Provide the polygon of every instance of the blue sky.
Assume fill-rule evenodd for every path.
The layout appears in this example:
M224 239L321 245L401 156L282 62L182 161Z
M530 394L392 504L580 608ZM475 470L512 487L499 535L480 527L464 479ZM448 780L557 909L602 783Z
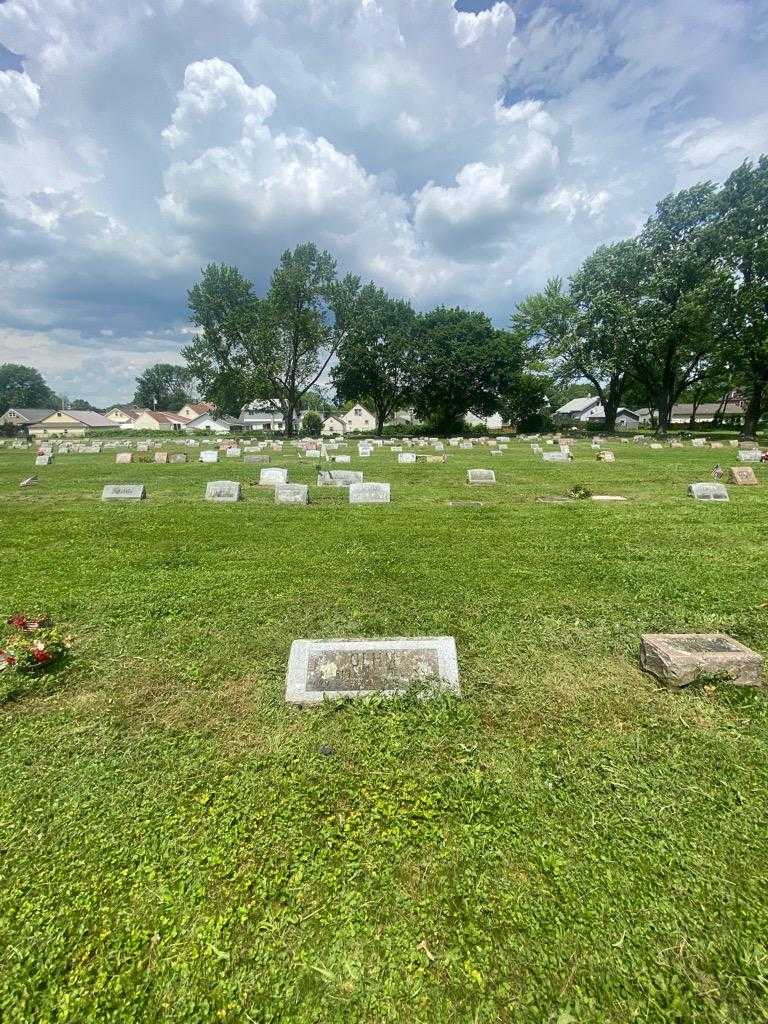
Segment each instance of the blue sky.
M187 338L186 291L210 259L235 263L262 288L282 249L310 238L332 251L342 265L425 308L442 302L484 309L502 325L518 299L556 274L567 276L596 245L635 233L661 196L700 179L720 180L741 161L768 149L768 0L583 0L579 2L391 0L0 0L0 360L35 364L61 392L103 403L132 397L134 377L153 361L174 361Z

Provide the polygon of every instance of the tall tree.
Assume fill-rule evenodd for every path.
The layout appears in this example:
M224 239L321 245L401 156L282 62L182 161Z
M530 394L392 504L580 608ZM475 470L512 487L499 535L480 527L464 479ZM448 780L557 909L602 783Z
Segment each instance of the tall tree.
M188 292L191 321L200 329L195 339L183 352L206 397L216 392L222 381L227 381L228 401L261 399L271 401L283 413L286 435L292 437L303 397L317 385L345 337L355 313L359 279L350 274L338 281L335 260L326 252L320 252L313 243L301 243L295 250L284 252L273 274L267 295L262 300L254 295L252 284L234 267L211 265L205 268L201 281Z
M485 314L457 308L439 307L417 317L414 328L414 407L420 416L432 422L441 434L461 429L464 414L469 411L479 415L491 415L500 408L504 395L508 394L514 374L519 372L519 350L511 334L495 329Z
M176 410L193 400L191 383L192 377L188 367L164 363L157 363L147 368L136 380L136 388L133 403L140 407L165 411Z
M59 405L57 397L45 382L41 374L36 369L19 364L5 363L0 366L0 416L12 407L31 408L55 408Z
M768 156L762 155L755 165L747 160L729 176L716 198L716 217L706 236L715 259L727 276L728 283L723 334L727 357L744 387L747 397L743 428L743 437L755 437L759 422L768 407Z
M529 297L520 303L512 317L513 330L520 333L552 361L557 379L564 383L587 380L597 394L605 412L605 431L614 433L617 413L629 381L632 351L640 328L640 311L646 260L644 252L634 239L600 247L582 265L570 281L567 293L559 277L551 279L543 292Z
M667 434L672 408L682 394L703 379L716 360L718 339L722 333L721 311L725 295L725 275L718 271L705 243L704 231L711 225L716 211L714 186L707 182L666 197L646 223L639 240L648 257L648 268L643 285L644 296L641 308L641 324L632 353L633 372L643 384L658 415L658 432Z
M386 421L395 411L409 401L413 387L413 335L415 313L407 301L392 298L381 288L370 282L359 291L357 312L346 339L339 352L339 361L331 374L339 403L350 400L366 402L376 414L376 432L381 436Z

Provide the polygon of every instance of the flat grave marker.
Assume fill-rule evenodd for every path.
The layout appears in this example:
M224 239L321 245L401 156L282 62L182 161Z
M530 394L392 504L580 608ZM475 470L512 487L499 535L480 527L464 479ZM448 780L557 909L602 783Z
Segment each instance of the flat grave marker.
M295 640L291 647L285 685L285 699L287 703L309 706L320 704L326 699L357 698L373 694L392 696L405 694L416 685L425 697L447 692L460 696L458 665L454 637L440 637L393 638L377 639Z
M323 487L349 487L351 484L363 483L363 471L339 470L322 470L318 472L317 485Z
M302 505L307 505L308 501L308 485L297 483L278 483L275 487L274 497L275 503L279 504Z
M389 483L379 482L361 482L349 484L349 504L381 504L390 503L390 487Z
M758 486L759 482L755 473L751 466L729 467L729 482L737 486Z
M211 481L207 483L205 495L205 500L213 502L226 503L231 503L240 501L242 496L240 483L235 481L221 480L217 481Z
M146 498L146 491L144 485L138 484L113 484L104 486L101 496L101 501L139 501Z
M762 458L762 452L757 447L752 449L740 449L737 453L737 458L740 462L749 463L759 463Z
M123 452L116 454L115 461L116 464L130 464L132 461L132 453L128 452Z
M467 482L471 485L492 485L496 483L495 471L488 469L467 469Z

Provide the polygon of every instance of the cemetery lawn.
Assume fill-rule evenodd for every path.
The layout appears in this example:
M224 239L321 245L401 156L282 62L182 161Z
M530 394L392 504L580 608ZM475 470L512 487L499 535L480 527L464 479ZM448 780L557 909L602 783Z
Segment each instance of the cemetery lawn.
M443 465L397 465L395 454L378 452L347 467L392 484L392 505L349 508L344 490L311 488L308 508L274 506L271 492L252 486L260 467L222 459L218 465L114 465L114 454L61 456L36 471L32 452L0 451L1 614L44 606L77 637L70 664L21 684L0 673L0 1013L3 1024L38 1022L365 1022L369 1024L673 1024L756 1024L768 1021L768 705L765 693L711 682L670 693L638 669L639 634L648 631L724 631L768 656L768 466L755 466L760 488L730 488L730 504L699 503L685 497L688 482L709 479L713 463L736 464L731 451L647 450L616 444L616 464L599 464L583 442L573 465L544 464L517 442L502 457L460 450ZM282 704L288 648L295 637L455 635L464 699L367 701L303 711ZM574 483L633 499L617 505L536 503ZM206 480L242 480L246 500L237 506L204 503ZM142 482L149 496L141 505L100 503L107 482ZM316 470L291 452L271 458L297 481L313 484ZM497 487L468 487L466 468L494 468ZM20 491L19 480L35 471L40 483Z

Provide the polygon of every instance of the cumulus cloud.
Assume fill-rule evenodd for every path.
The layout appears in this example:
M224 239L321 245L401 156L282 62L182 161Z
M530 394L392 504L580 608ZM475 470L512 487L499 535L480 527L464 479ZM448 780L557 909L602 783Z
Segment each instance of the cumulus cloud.
M596 245L635 232L661 195L702 178L722 178L734 165L764 148L768 125L762 101L768 82L760 41L768 32L768 0L661 0L619 5L598 0L568 9L552 0L534 4L490 1L471 14L448 0L150 0L133 5L22 0L0 6L0 37L10 52L28 55L0 75L0 357L36 361L60 389L104 401L131 396L133 375L155 359L174 359L185 329L185 293L207 260L235 262L262 288L282 249L309 238L334 251L342 265L426 306L442 301L484 308L502 324L517 299L555 273L567 276Z

